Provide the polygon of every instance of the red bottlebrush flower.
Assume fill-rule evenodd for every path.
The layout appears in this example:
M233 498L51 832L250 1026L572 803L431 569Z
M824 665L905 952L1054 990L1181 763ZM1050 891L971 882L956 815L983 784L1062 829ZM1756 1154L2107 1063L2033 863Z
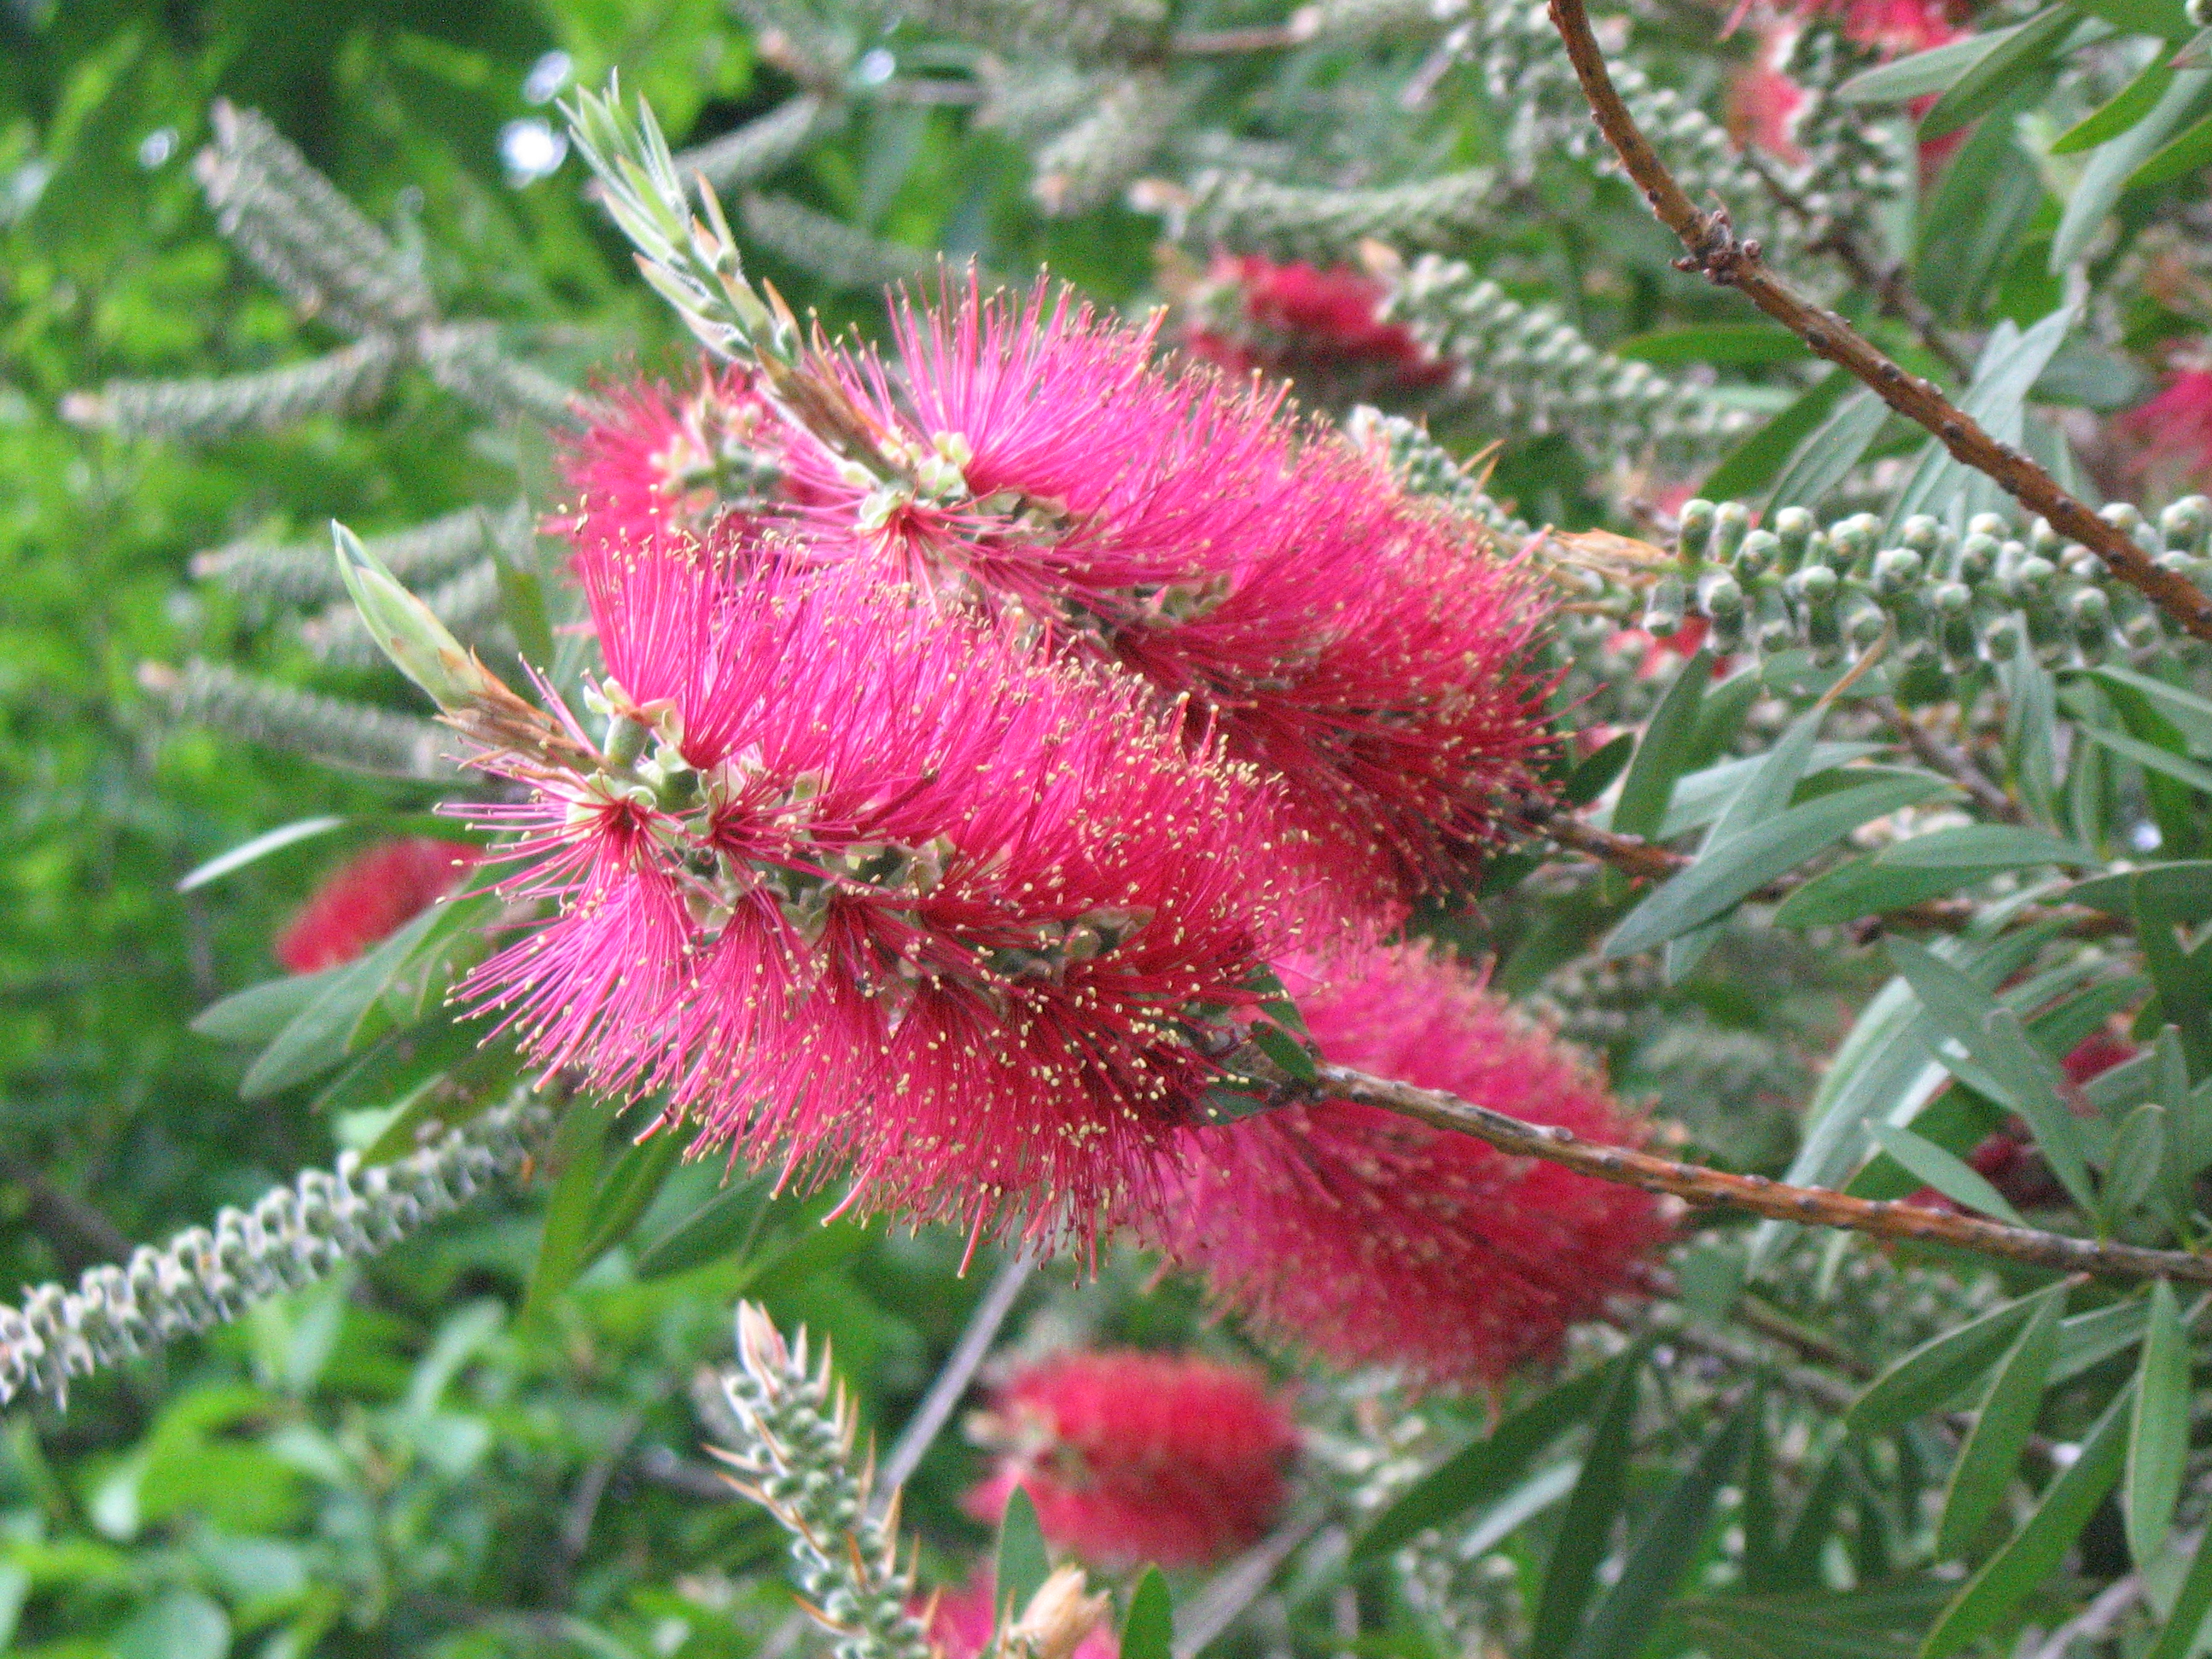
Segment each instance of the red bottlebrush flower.
M1785 57L1792 36L1790 31L1770 27L1763 32L1760 50L1755 61L1738 73L1729 86L1727 103L1728 127L1739 149L1759 149L1794 167L1807 159L1794 134L1807 100L1806 90L1777 65Z
M1380 370L1390 383L1403 390L1431 386L1449 378L1453 365L1432 356L1405 326L1380 315L1388 291L1379 280L1347 266L1320 268L1304 261L1280 264L1257 254L1235 255L1218 251L1193 301L1194 316L1182 339L1194 356L1240 375L1257 370L1294 374L1356 369Z
M557 903L556 919L478 969L468 993L508 1012L530 1054L548 1066L576 1066L597 1091L665 1090L671 1115L697 1122L702 1141L811 1179L849 1165L854 1202L914 1217L1089 1236L1102 1214L1142 1196L1234 1031L1206 1009L1249 1007L1253 975L1284 926L1273 801L1245 769L1187 748L1128 682L1060 662L853 570L803 573L743 547L652 547L580 561L617 720L605 770L581 779L507 756L483 763L537 786L535 800L483 813L523 830L513 890Z
M980 1425L983 1437L1001 1455L992 1474L963 1499L963 1507L979 1520L995 1521L1016 1485L1029 1493L1047 1541L1090 1560L1196 1566L1216 1561L1260 1538L1286 1498L1285 1468L1297 1452L1297 1435L1291 1413L1255 1370L1188 1357L1135 1352L1081 1351L1060 1354L1020 1373L999 1389Z
M2212 367L2186 366L2171 372L2162 390L2147 402L2119 417L2122 428L2142 443L2144 453L2136 470L2145 472L2162 464L2177 473L2179 483L2185 486L2212 484Z
M482 849L471 844L422 837L410 837L381 842L360 853L325 878L279 933L272 949L281 964L294 974L307 974L351 961L454 890L482 856Z
M721 514L750 496L773 491L778 480L780 436L773 413L743 369L706 366L688 392L649 380L598 389L586 427L567 445L562 458L564 474L577 495L577 512L551 526L608 548L633 548L672 536L696 540L707 535Z
M2071 1197L2037 1150L2031 1130L2022 1120L2011 1117L1976 1146L1966 1161L2019 1211L2061 1207L2071 1203ZM2136 1055L2137 1048L2102 1028L2077 1043L2060 1061L2069 1083L2075 1089ZM1909 1200L1923 1206L1956 1211L1962 1207L1933 1188L1923 1187ZM2078 1099L2070 1107L2076 1115L2089 1115L2093 1108Z
M1641 1191L1582 1176L1547 1162L1512 1158L1472 1138L1430 1128L1376 1107L1327 1099L1186 1133L1193 1172L1153 1230L1170 1255L1206 1272L1214 1292L1267 1331L1344 1364L1394 1364L1419 1385L1495 1384L1516 1367L1553 1352L1571 1324L1598 1315L1609 1297L1636 1290L1638 1267L1668 1232L1654 1200ZM1416 947L1391 947L1334 970L1293 962L1283 975L1324 1059L1429 1087L1596 1141L1632 1143L1637 1133L1595 1079L1564 1047L1528 1025L1460 963Z
M996 1633L996 1595L994 1574L988 1566L978 1566L959 1589L938 1594L928 1605L913 1607L917 1615L928 1611L927 1636L941 1659L980 1659ZM1119 1644L1109 1627L1102 1622L1076 1644L1071 1659L1118 1659Z
M1152 366L1151 337L1037 291L1025 305L979 298L973 288L947 310L901 312L896 367L848 356L824 364L912 465L924 489L867 488L814 445L793 445L792 476L816 501L817 556L834 556L834 541L931 589L1012 617L1075 654L1102 657L1148 681L1196 738L1218 735L1231 757L1257 763L1285 782L1291 824L1317 843L1316 875L1348 909L1388 915L1458 878L1470 854L1491 838L1500 798L1534 785L1528 760L1543 742L1540 687L1524 665L1544 600L1523 570L1498 559L1474 526L1400 489L1380 459L1286 417L1279 390Z

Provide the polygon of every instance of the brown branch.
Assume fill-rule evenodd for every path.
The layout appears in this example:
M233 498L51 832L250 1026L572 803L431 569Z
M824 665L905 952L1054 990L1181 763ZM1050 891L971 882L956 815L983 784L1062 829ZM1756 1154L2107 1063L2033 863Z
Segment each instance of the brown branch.
M1565 1128L1533 1124L1445 1093L1373 1076L1349 1067L1321 1062L1315 1087L1328 1097L1379 1106L1440 1129L1469 1134L1512 1156L1542 1158L1587 1176L1678 1198L1692 1204L1737 1208L1775 1219L1861 1231L1883 1237L1954 1246L1978 1254L2063 1271L2119 1279L2164 1279L2212 1285L2212 1256L2088 1239L2002 1224L1893 1200L1870 1200L1823 1188L1799 1187L1677 1162L1632 1148L1588 1141Z
M1759 242L1737 239L1724 206L1704 211L1692 203L1630 115L1611 81L1582 0L1548 0L1548 15L1562 38L1594 118L1653 211L1689 250L1677 268L1701 272L1714 284L1735 288L1769 316L1802 338L1816 355L1835 362L1875 391L1893 410L1934 434L1954 459L1994 479L2027 510L2043 517L2063 537L2088 547L2115 577L2133 587L2192 635L2212 642L2212 599L2182 573L2160 566L2129 537L2060 487L2051 475L2017 447L2000 443L1928 380L1908 374L1836 313L1820 311L1765 266Z

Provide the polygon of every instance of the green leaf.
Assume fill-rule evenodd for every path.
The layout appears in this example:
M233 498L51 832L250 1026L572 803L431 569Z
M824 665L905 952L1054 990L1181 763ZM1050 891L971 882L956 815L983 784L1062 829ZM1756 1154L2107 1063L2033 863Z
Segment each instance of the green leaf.
M757 1232L769 1206L768 1179L763 1176L726 1188L642 1246L633 1267L641 1281L674 1275L725 1255L742 1251Z
M1757 755L1726 760L1688 773L1679 779L1655 839L1668 841L1711 823L1753 771L1762 763L1765 757ZM1850 742L1825 742L1815 744L1807 770L1808 779L1820 779L1854 761L1881 751L1881 745ZM1895 774L1872 768L1852 769L1850 776L1864 775L1865 781Z
M1945 1149L1899 1125L1878 1124L1872 1127L1872 1138L1887 1154L1926 1184L1964 1206L2021 1227L2027 1224L2008 1200L1968 1164Z
M1977 363L1972 384L1960 400L1960 408L2000 442L2019 445L2023 440L2027 396L2065 340L2076 318L2075 308L2064 305L2022 332L2007 321L1991 331ZM1961 528L1972 513L1996 504L1995 484L1954 459L1939 438L1930 437L1922 448L1914 470L1897 497L1888 518L1892 533L1910 516L1924 512L1950 518Z
M343 964L307 975L289 975L249 987L212 1003L190 1022L190 1030L218 1042L241 1043L266 1042L289 1024L327 989L336 977L346 974L354 964Z
M2019 1604L2057 1570L2094 1510L2118 1478L2125 1449L2128 1412L2133 1392L2132 1384L2114 1399L2082 1442L2079 1455L2051 1481L2032 1516L2014 1537L1967 1582L1923 1644L1920 1659L1943 1659L1997 1627Z
M2146 1324L2146 1304L2131 1298L2062 1321L2058 1349L2051 1379L2054 1385L2071 1379L2142 1340Z
M190 1589L173 1589L161 1592L157 1599L115 1633L108 1650L114 1659L222 1659L231 1650L231 1623L221 1607L209 1597Z
M2142 164L2127 180L2128 191L2147 190L2166 185L2199 171L2212 160L2212 115L2197 120Z
M1165 1579L1157 1566L1147 1566L1130 1600L1119 1647L1120 1659L1172 1659L1173 1610L1171 1595Z
M507 547L495 532L489 515L484 515L484 541L490 549L502 603L502 616L514 635L522 659L544 670L553 663L555 648L543 581L538 571L516 555L527 550Z
M2002 104L1973 128L1946 164L1920 207L1911 269L1913 284L1938 316L1948 319L1976 317L2034 223L2047 194L2037 160L2021 142L2016 116L2047 98L2053 73L2048 65L2026 76Z
M1912 1659L1918 1637L1953 1591L1951 1584L1926 1577L1875 1583L1842 1592L1820 1589L1796 1594L1717 1597L1678 1602L1668 1623L1684 1632L1686 1646L1717 1659Z
M1010 1614L1018 1618L1051 1572L1050 1559L1032 1501L1024 1489L1017 1485L1009 1494L1002 1516L996 1559L995 1591L1001 1623Z
M1964 1395L2008 1347L2015 1328L2035 1311L2033 1297L2012 1302L1929 1340L1897 1361L1860 1395L1845 1413L1845 1427L1856 1437L1870 1437L1893 1431L1923 1413L1945 1407Z
M2212 918L2212 860L2195 860L2151 865L2138 870L2098 877L2075 884L2062 896L2069 902L2087 905L2114 915L2132 916L2138 892L2147 895L2172 919L2181 925L2194 925Z
M1352 1546L1351 1559L1356 1562L1384 1557L1425 1530L1449 1523L1470 1509L1498 1497L1517 1482L1535 1457L1583 1419L1611 1377L1609 1368L1599 1367L1543 1395L1499 1423L1487 1437L1464 1448L1410 1486L1379 1514Z
M1804 362L1808 349L1795 334L1767 323L1700 325L1647 333L1620 341L1613 347L1615 356L1653 363L1673 364L1756 364Z
M2051 146L2051 155L2068 155L2091 149L2121 135L2146 115L2171 85L2174 72L2163 53L2153 59L2112 100L2059 137Z
M1798 716L1726 801L1701 845L1698 860L1726 855L1727 848L1756 826L1769 820L1788 806L1796 787L1811 759L1818 731L1827 712L1818 705ZM1687 975L1717 936L1722 924L1715 922L1668 941L1665 964L1667 981L1674 984ZM1754 696L1759 689L1756 678L1746 674L1740 681Z
M2150 110L2125 131L2093 149L2065 207L2049 256L2048 269L2059 275L2079 260L2126 187L2131 175L2185 125L2195 119L2212 84L2212 70L2192 68L2179 70Z
M2105 1231L2117 1231L2125 1218L2145 1202L2158 1188L2166 1154L2166 1113L2163 1107L2146 1102L2124 1118L2114 1134L2098 1215Z
M1816 854L1859 825L1952 789L1943 780L1917 774L1820 797L1790 808L1753 827L1668 879L1633 909L1601 947L1603 957L1616 958L1647 950L1724 913L1748 895Z
M1796 929L1836 924L1948 895L1986 879L1990 872L1984 868L1955 867L1890 866L1872 857L1854 860L1822 873L1791 893L1773 914L1776 926Z
M2065 4L2056 4L2004 33L2006 38L1978 59L1946 91L1922 118L1917 133L1923 143L1958 130L2001 100L2014 84L2056 52L2063 40L2080 25L2080 17Z
M1635 734L1623 732L1576 765L1560 787L1561 799L1571 805L1586 805L1601 795L1628 763L1636 748Z
M1954 1465L1938 1529L1936 1553L1938 1559L1953 1559L1966 1553L1998 1506L2016 1470L2039 1411L2057 1345L2057 1322L2063 1307L2065 1287L2062 1282L2027 1299L2034 1305L2028 1321L1995 1371L1970 1431Z
M679 1126L658 1128L624 1149L596 1193L587 1235L577 1271L580 1273L629 1235L682 1158L688 1139Z
M2071 0L2080 11L2100 19L2125 33L2162 38L2172 41L2185 40L2193 30L2180 0Z
M262 834L195 867L175 884L174 890L182 894L205 886L282 848L343 827L349 821L343 816L325 815L299 819Z
M2189 1659L2208 1612L2212 1612L2212 1528L2207 1528L2202 1534L2166 1623L2142 1659Z
M2132 690L2158 706L2159 711L2197 748L2212 751L2212 702L2155 677L2108 665L2093 671L2091 677L2107 686Z
M1716 500L1746 497L1766 484L1828 413L1844 392L1857 383L1843 371L1831 369L1793 402L1747 436L1705 477L1702 487Z
M558 1172L546 1206L539 1247L525 1297L524 1316L539 1314L568 1286L586 1264L586 1249L591 1234L609 1126L620 1109L618 1101L598 1097L572 1104L556 1131L547 1159Z
M1993 52L2004 46L2027 25L2016 25L1952 41L1853 76L1836 89L1835 97L1842 102L1899 102L1947 90Z
M1711 1529L1715 1501L1735 1472L1748 1438L1758 1431L1764 1402L1755 1388L1726 1422L1709 1435L1691 1467L1677 1477L1642 1522L1624 1557L1619 1577L1607 1589L1571 1650L1573 1659L1632 1659L1649 1641L1651 1626L1697 1556Z
M2212 939L2200 944L2191 951L2185 951L2176 935L2178 924L2172 912L2147 886L2136 890L2135 908L2135 930L2144 967L2157 990L2159 1017L2174 1026L2191 1075L2212 1073Z
M1941 830L1893 844L1876 855L1881 863L1896 868L1947 867L2015 868L2045 864L2093 866L2103 862L2093 849L2033 829L1999 824L1973 824Z
M1698 711L1711 671L1711 652L1701 649L1682 665L1654 711L1626 774L1609 822L1616 833L1649 836L1662 822L1675 781L1686 769Z
M2087 1172L2081 1127L2057 1092L2052 1063L2037 1049L2021 1026L2018 1015L1951 965L1914 941L1893 938L1884 942L1891 960L1929 1010L1944 1036L1960 1043L1984 1075L1976 1080L1978 1086L2027 1120L2054 1173L2084 1209L2094 1212L2095 1195ZM1956 1072L1959 1068L1938 1050L1936 1057Z
M1595 1409L1591 1440L1545 1567L1529 1647L1530 1659L1565 1659L1579 1638L1584 1610L1595 1589L1597 1569L1608 1552L1613 1524L1626 1500L1637 1400L1645 1349L1639 1342L1613 1361L1604 1397Z
M2148 1328L2138 1370L2128 1444L2123 1504L2130 1557L2140 1565L2155 1559L2170 1530L2189 1453L2191 1360L2187 1337L2171 1283L2154 1280L2149 1297Z
M1249 1041L1291 1079L1311 1083L1317 1078L1316 1063L1311 1053L1294 1037L1275 1025L1255 1022L1249 1030Z
M1769 493L1771 507L1794 504L1815 507L1856 467L1888 420L1891 410L1873 390L1863 387L1844 396L1826 419L1799 444Z
M2200 793L2212 794L2212 769L2154 745L2086 722L2076 726L2081 734L2110 750L2165 776L2171 777Z

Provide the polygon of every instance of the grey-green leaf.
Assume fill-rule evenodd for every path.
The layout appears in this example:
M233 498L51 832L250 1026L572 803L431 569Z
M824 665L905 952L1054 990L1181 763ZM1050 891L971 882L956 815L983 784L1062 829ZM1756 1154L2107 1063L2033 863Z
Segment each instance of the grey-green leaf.
M2028 1224L2007 1199L1973 1168L1947 1150L1900 1126L1877 1124L1872 1127L1872 1138L1889 1156L1936 1191L1966 1207L2017 1225Z
M1938 1530L1937 1557L1950 1559L1964 1554L1999 1505L2033 1428L2057 1347L2057 1320L2063 1310L2064 1286L2061 1284L2035 1295L2033 1313L1995 1372L1972 1429L1954 1462Z
M2148 1328L2140 1361L2130 1431L2124 1491L2124 1513L2130 1556L2141 1565L2155 1559L2171 1527L2189 1450L2191 1364L2187 1338L2172 1285L2164 1279L2154 1282L2149 1299Z
M2032 1297L2008 1304L1920 1346L1892 1365L1855 1401L1846 1413L1845 1425L1855 1436L1871 1437L1893 1431L1923 1413L1947 1407L1969 1390L2008 1348L2019 1325L2034 1312Z

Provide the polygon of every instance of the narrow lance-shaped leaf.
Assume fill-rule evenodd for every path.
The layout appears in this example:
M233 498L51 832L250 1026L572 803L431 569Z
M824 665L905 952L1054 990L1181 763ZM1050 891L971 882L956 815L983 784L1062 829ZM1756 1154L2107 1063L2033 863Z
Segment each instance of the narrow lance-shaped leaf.
M1964 1206L2018 1225L2027 1224L2012 1204L1972 1166L1933 1142L1900 1126L1875 1125L1871 1131L1875 1142L1906 1170L1940 1193Z
M1998 1626L2027 1595L2046 1582L2080 1534L2090 1516L2119 1477L2124 1455L2132 1382L2108 1407L2082 1441L2078 1455L2051 1480L2030 1517L2009 1541L1969 1580L1922 1644L1921 1659L1943 1659Z
M1010 1492L1003 1512L996 1565L995 1592L1001 1622L1010 1611L1018 1614L1050 1574L1051 1565L1033 1503L1025 1490L1018 1486Z
M2186 1334L2172 1285L2163 1279L2154 1282L2149 1299L2148 1328L2138 1369L2127 1454L2124 1512L2130 1555L2140 1565L2155 1559L2171 1527L2189 1450L2191 1364Z
M1974 1424L1954 1462L1938 1531L1936 1551L1940 1558L1955 1558L1966 1553L1999 1504L2018 1465L2038 1414L2057 1349L2057 1325L2065 1299L2063 1284L2036 1294L2033 1314L1992 1376Z
M1924 1413L1945 1407L1969 1389L2006 1350L2017 1327L2034 1312L2033 1297L2012 1302L1925 1343L1893 1364L1855 1401L1846 1414L1846 1426L1855 1436L1870 1436L1890 1432Z
M1167 1583L1157 1566L1148 1566L1130 1600L1119 1649L1120 1659L1171 1659L1173 1628L1172 1599Z
M1684 664L1655 710L1627 769L1609 823L1617 833L1649 836L1656 830L1663 818L1676 780L1686 765L1698 710L1711 667L1711 652L1701 649Z
M1583 1613L1595 1588L1597 1568L1607 1553L1613 1524L1625 1501L1638 1382L1644 1353L1639 1344L1613 1361L1606 1395L1598 1407L1589 1449L1546 1565L1529 1649L1532 1659L1564 1659L1580 1636Z

